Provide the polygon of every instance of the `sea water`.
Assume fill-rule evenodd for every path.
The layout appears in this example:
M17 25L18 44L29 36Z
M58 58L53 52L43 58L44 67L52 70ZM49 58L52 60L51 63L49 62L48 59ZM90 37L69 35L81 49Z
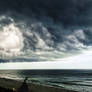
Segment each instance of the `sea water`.
M0 70L0 77L9 78L7 79L12 79L16 80L23 81L25 77L28 77L29 78L27 82L29 83L33 83L45 85L49 86L60 87L58 88L63 87L70 90L74 90L82 92L92 92L92 70Z

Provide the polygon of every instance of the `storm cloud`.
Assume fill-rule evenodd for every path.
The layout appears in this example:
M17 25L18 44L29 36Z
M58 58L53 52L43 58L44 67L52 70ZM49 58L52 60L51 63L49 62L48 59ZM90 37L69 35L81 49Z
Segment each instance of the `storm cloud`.
M85 24L86 25L90 24L90 23L92 19L91 17L92 13L91 14L92 6L92 1L90 0L57 0L59 1L55 0L45 0L47 1L43 0L45 1L41 0L12 0L14 1L10 0L6 1L7 0L1 0L0 3L0 8L1 12L8 11L15 11L22 14L29 16L36 16L34 17L39 18L40 16L40 18L45 16L46 18L46 16L53 19L53 20L58 22L62 22L62 24L67 25L77 25L75 24L81 25Z
M5 48L0 50L2 52L1 55L1 59L2 57L4 58L10 56L17 57L18 60L18 55L19 55L24 58L26 57L28 60L29 62L29 56L34 62L33 58L34 59L38 61L42 59L43 60L52 60L56 58L60 58L67 54L74 54L82 52L84 50L86 50L92 48L92 26L91 28L92 20L92 0L6 0L1 0L0 3L0 29L1 27L0 32L1 37L4 31L3 29L7 26L8 27L10 27L10 25L13 25L13 32L16 29L18 29L19 33L22 34L22 37L20 38L22 43L21 50L19 46L19 52L23 54L17 54L9 55L12 54L10 47L6 47L6 49ZM2 54L4 53L3 51L7 52L8 55L8 56L6 54ZM8 31L5 31L10 33L9 29ZM15 47L14 45L16 44L13 44L14 48ZM11 34L12 36L12 31ZM1 47L1 43L0 45Z

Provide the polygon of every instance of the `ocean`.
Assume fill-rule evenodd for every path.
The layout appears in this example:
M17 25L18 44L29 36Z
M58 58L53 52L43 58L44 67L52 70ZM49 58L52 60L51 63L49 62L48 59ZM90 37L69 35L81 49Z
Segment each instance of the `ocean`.
M28 77L28 81L27 82L29 83L33 83L45 85L49 86L60 87L58 88L63 87L70 90L75 90L81 92L92 92L92 70L0 70L0 77L3 78L13 79L16 80L23 81L25 77Z

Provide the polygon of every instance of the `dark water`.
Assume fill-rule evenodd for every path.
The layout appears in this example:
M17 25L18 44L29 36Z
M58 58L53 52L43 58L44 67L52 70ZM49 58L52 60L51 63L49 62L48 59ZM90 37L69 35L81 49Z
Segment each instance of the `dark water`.
M84 92L91 92L92 88L92 70L1 70L0 73L0 77L5 77L11 79L22 81L24 81L22 80L26 77L29 77L28 82L31 83L31 82L45 85L59 87L65 87L65 88L79 91Z

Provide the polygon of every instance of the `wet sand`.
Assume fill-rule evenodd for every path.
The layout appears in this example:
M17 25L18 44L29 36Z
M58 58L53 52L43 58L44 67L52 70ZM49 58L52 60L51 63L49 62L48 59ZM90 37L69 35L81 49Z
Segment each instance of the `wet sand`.
M12 80L10 79L0 78L0 92L18 92L18 90L21 86L23 83L19 81ZM29 92L78 92L76 91L68 90L62 87L63 88L53 87L47 86L38 84L30 83L31 84L27 84L29 89Z

